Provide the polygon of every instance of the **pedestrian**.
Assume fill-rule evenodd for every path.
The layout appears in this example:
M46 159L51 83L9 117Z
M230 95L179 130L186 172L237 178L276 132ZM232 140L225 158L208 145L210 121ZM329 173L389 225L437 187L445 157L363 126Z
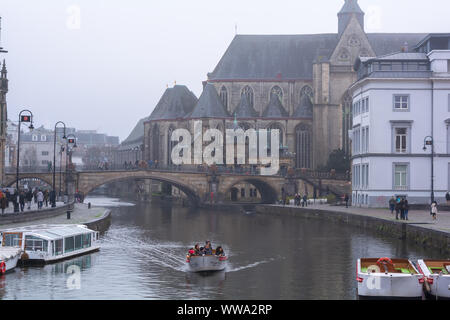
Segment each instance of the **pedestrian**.
M44 196L41 190L40 189L37 193L36 199L37 199L38 206L38 210L41 210L43 205L44 197Z
M28 189L27 193L26 194L26 198L28 206L27 209L30 210L31 210L31 205L33 197L33 193L32 193L31 189Z
M404 204L404 214L405 220L408 220L409 204L407 199L405 197Z
M431 203L431 213L433 220L436 220L437 218L438 210L437 206L437 202L436 201L433 201L432 205Z
M49 191L47 190L45 190L44 194L44 198L45 206L48 207L49 195Z
M50 202L52 205L52 207L56 207L56 192L53 190L52 190L49 195Z
M395 199L393 195L389 201L389 208L391 212L391 214L392 216L395 209L396 200Z
M403 198L401 198L400 203L400 218L401 220L405 220L404 209L405 205L404 203L405 199Z
M307 196L306 193L303 197L304 206L307 207L308 205L307 200Z
M19 199L20 211L23 212L24 212L25 202L25 192L22 190L21 190L19 195Z
M448 191L445 196L447 203L448 206L450 203L450 194Z
M14 190L14 194L12 196L12 200L14 207L14 212L18 212L19 210L19 206L18 199L19 195L17 190Z
M5 194L4 193L0 199L0 207L2 211L2 215L3 215L6 208L7 199Z
M398 197L395 204L396 220L400 219L398 218L400 211L400 201L401 201L400 197Z
M345 194L344 199L346 207L347 209L348 207L349 198L348 194Z
M34 203L37 203L37 194L38 192L37 187L33 192Z
M9 203L11 199L11 197L10 192L7 188L5 193L6 197L6 208L10 207L9 206Z

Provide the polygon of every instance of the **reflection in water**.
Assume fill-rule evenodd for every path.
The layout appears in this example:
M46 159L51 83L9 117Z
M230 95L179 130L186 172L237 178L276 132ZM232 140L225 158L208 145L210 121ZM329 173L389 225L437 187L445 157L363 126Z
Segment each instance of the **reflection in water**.
M0 298L9 299L352 299L356 298L355 262L358 257L377 257L384 256L413 258L440 258L439 253L407 244L397 239L383 238L349 226L316 220L309 220L293 217L271 216L228 211L224 212L174 207L163 205L122 203L114 199L102 198L89 198L87 202L112 206L112 225L102 238L100 251L89 255L43 267L18 268L15 272L0 278ZM188 272L185 256L188 248L199 242L202 246L205 240L211 240L214 246L222 246L229 258L225 272L202 274ZM72 265L80 269L80 289L69 288L67 284L71 276Z

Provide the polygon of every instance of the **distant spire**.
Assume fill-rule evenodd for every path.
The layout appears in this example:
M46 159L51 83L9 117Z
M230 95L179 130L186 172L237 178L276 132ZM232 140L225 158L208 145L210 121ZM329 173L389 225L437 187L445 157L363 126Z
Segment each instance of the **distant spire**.
M341 10L339 11L338 16L338 33L339 37L341 36L350 21L351 17L354 15L357 19L364 31L364 13L359 6L357 0L345 0L345 2Z
M236 22L235 24L235 35L239 34L238 33L238 26Z

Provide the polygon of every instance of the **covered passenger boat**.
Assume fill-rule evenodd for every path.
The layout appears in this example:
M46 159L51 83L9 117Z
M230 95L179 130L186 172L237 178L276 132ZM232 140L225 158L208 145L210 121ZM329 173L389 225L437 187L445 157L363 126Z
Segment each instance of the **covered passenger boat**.
M450 299L450 260L418 260L418 268L421 273L426 277L426 284L425 282L426 294L430 297L436 299Z
M24 264L33 263L47 263L65 259L76 256L99 250L99 233L89 229L84 225L37 225L4 230L0 232L0 236L2 247L19 247L23 252L20 259L20 263Z
M8 272L13 270L17 265L18 261L19 260L21 256L22 250L20 247L16 246L17 247L0 247L0 275L2 275Z
M407 259L373 258L362 258L357 260L357 276L358 296L362 298L395 299L422 299L424 276L419 272L411 261Z

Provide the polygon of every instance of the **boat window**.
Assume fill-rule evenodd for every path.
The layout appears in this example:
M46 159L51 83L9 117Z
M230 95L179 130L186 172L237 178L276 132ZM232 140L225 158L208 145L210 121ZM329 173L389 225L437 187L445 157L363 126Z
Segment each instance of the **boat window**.
M68 237L64 239L65 250L63 251L66 253L74 251L74 245L75 245L74 241L74 237Z
M91 246L91 235L90 233L88 234L83 234L83 248L86 248Z
M25 250L32 251L42 251L47 252L48 248L48 241L34 236L26 235L25 238Z
M7 246L20 247L21 245L21 234L15 233L5 233L4 236L3 246Z
M59 240L55 240L55 255L59 255L63 254L63 239L57 239Z
M75 236L75 250L78 250L82 248L82 235L79 235Z

